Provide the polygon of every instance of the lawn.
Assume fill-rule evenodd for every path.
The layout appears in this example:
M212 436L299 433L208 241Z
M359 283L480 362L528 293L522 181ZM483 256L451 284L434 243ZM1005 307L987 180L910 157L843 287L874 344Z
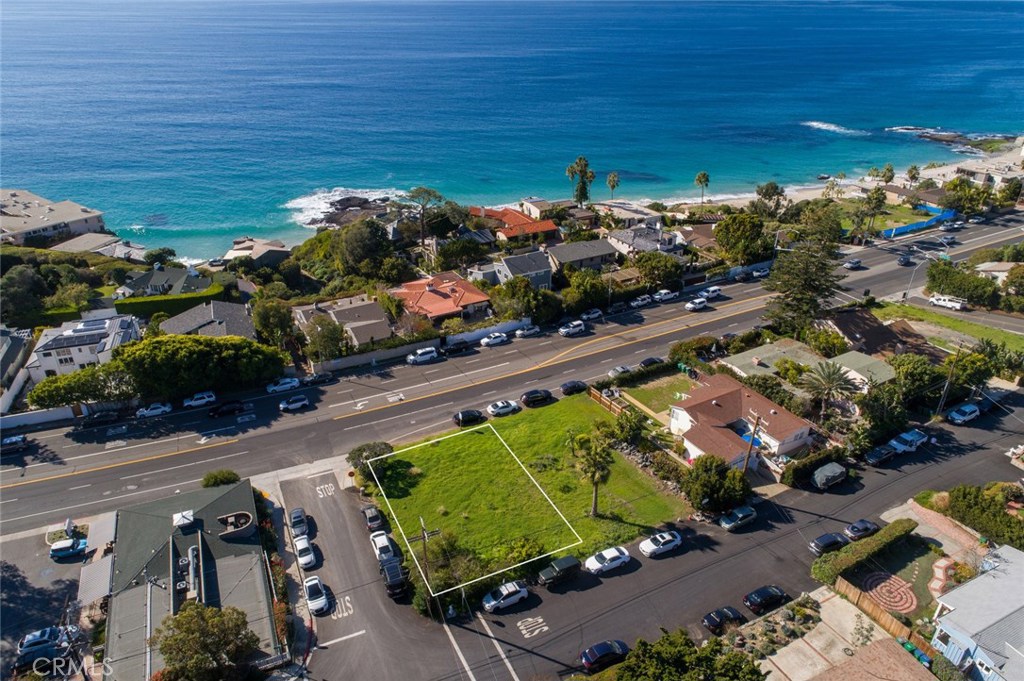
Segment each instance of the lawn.
M928 322L979 339L985 338L997 343L1006 343L1007 348L1019 352L1024 352L1024 336L997 328L948 316L938 312L913 306L891 303L883 303L879 306L871 308L872 313L881 320L904 319Z
M910 206L886 204L885 209L886 213L876 217L874 224L875 228L880 230L925 221L935 216L930 214L926 215L915 212ZM840 203L842 211L842 226L845 231L849 231L852 227L851 213L862 204L849 200L845 200Z
M693 383L683 374L675 374L670 376L661 377L639 386L624 389L629 395L657 413L667 411L670 405L680 399L678 395L689 392Z
M92 289L93 293L92 297L95 298L111 297L118 287L112 284L112 285L103 286Z
M892 548L857 569L850 580L860 588L863 588L861 581L867 574L881 570L894 574L912 585L913 591L917 599L918 607L914 612L906 614L912 622L922 618L927 619L934 611L935 603L927 587L929 580L933 577L932 566L941 556L929 549L926 541L916 537L911 537L898 546Z

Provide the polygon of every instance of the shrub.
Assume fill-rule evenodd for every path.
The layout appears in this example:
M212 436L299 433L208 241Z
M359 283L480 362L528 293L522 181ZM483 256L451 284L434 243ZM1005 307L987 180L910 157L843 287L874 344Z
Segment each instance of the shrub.
M1005 504L1000 497L986 494L980 487L962 485L950 490L948 515L958 521L974 529L990 539L1003 544L1008 544L1019 550L1024 550L1024 523L1018 518L1005 513Z
M940 681L967 681L967 677L961 672L957 668L954 664L942 655L938 655L932 662L930 670L936 677Z
M173 316L211 300L222 300L224 295L224 287L217 283L213 283L204 292L175 295L151 296L126 298L115 301L115 309L120 314L131 314L137 317L147 318L157 312L164 312L171 316Z
M288 620L289 610L288 602L279 600L273 604L273 612L275 628L279 642L284 643L290 643L291 635L291 628Z
M950 500L949 492L938 492L931 496L931 508L936 511L943 513L949 510Z
M917 528L917 522L910 519L902 518L894 521L873 536L848 545L838 551L826 554L816 559L812 564L811 571L813 577L824 584L833 585L839 576L877 555L891 546L903 540Z
M681 484L686 474L687 469L670 455L665 452L658 450L653 453L651 469L655 476L662 480L673 482L677 484Z
M779 482L792 487L809 481L815 470L828 463L843 461L847 456L847 451L841 447L832 447L810 454L802 459L792 461L786 465Z
M239 482L241 478L235 471L228 469L218 469L206 473L202 478L201 487L206 488L232 484Z

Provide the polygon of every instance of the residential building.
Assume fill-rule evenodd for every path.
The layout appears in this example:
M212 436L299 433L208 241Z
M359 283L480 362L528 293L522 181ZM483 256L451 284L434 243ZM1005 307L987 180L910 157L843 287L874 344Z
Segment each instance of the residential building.
M155 295L175 295L191 293L198 293L206 290L213 283L210 278L200 276L194 268L165 267L158 264L150 271L137 271L128 273L125 283L118 287L113 294L114 299L133 297L141 297Z
M160 329L166 334L197 335L218 337L227 336L239 336L256 341L256 334L249 305L220 301L206 301L201 304L167 319L160 324Z
M573 207L568 210L569 217L579 226L589 228L596 227L599 221L599 217L596 212L585 208L579 208Z
M699 224L683 225L674 230L678 236L676 241L683 245L698 250L707 250L717 247L717 242L714 235L715 223L703 223Z
M813 676L808 681L935 681L936 677L909 652L893 638L887 637L856 648L852 657ZM791 645L807 645L802 642Z
M473 241L485 247L490 248L496 243L496 236L488 229L479 229L475 230L471 229L465 225L461 225L452 233L452 239L464 239Z
M830 318L816 322L818 327L838 334L846 341L851 350L857 350L869 355L883 357L908 353L924 355L934 362L940 362L947 356L946 352L929 343L925 337L915 331L908 322L901 320L884 323L865 308L855 307L836 310Z
M846 374L857 386L859 391L866 394L871 384L882 384L894 379L896 375L895 371L889 363L883 360L858 351L849 351L826 361L832 362L843 368Z
M104 230L103 213L68 200L55 202L22 189L0 189L0 233L4 242L23 245L26 239L51 239L57 237L67 237Z
M639 285L643 280L642 275L639 269L635 267L625 267L601 274L601 278L612 287L629 287Z
M521 211L511 208L492 209L483 207L470 207L469 211L472 216L481 218L490 225L496 227L510 227L532 223L536 221L534 218Z
M467 278L472 281L475 280L481 280L493 285L501 284L497 271L498 263L486 262L478 263L467 268Z
M778 375L776 366L780 359L787 359L805 366L813 366L825 359L804 343L788 338L778 338L772 342L764 344L758 347L721 359L720 362L734 371L742 377L757 375Z
M646 252L665 251L675 248L676 240L672 232L660 228L636 227L630 229L614 230L608 233L607 238L609 243L625 256L632 256L638 253Z
M1024 177L1024 173L1020 167L1005 163L1001 164L982 161L978 161L969 166L958 166L955 171L956 175L967 179L973 184L998 190L1004 185L1017 178Z
M27 338L22 334L7 328L6 326L0 325L0 387L5 391L10 388L16 375L26 364L30 356L31 340L30 333Z
M243 237L234 240L231 248L222 258L229 261L235 258L248 256L254 260L257 267L275 267L291 256L291 250L278 240L270 240L248 237Z
M622 226L627 229L638 225L655 228L662 226L662 217L660 213L624 200L612 200L593 204L594 209L600 213L612 217L621 222Z
M552 212L563 208L568 209L576 208L576 203L570 199L552 201L548 201L544 199L535 197L529 197L523 199L520 203L520 207L523 212L535 220L542 220L549 216Z
M1005 545L988 553L983 562L978 576L938 597L934 621L936 626L931 645L974 681L1024 681L1024 552Z
M67 374L90 365L102 364L110 360L114 349L124 344L141 338L137 320L132 315L116 315L110 317L69 322L56 329L45 329L39 337L31 358L26 366L33 381L37 383L47 377Z
M387 339L394 335L390 319L377 300L365 295L362 295L309 305L293 307L292 313L296 323L302 329L307 328L315 316L326 315L343 327L350 344L355 347Z
M405 310L411 313L425 316L433 321L438 321L451 317L466 317L485 311L489 306L491 298L455 272L444 272L437 275L403 284L389 293L403 301Z
M606 239L565 243L546 249L554 270L570 264L578 269L585 268L600 270L603 266L614 263L618 252Z
M688 458L692 460L706 454L717 455L733 467L742 467L752 436L755 450L759 449L774 456L789 453L809 445L811 440L811 424L726 374L714 374L708 376L681 401L670 406L670 431L682 439ZM749 467L755 470L758 466L757 457L751 456ZM760 416L757 433L752 433Z
M915 198L921 204L927 205L935 207L939 207L946 193L944 189L930 189L922 190L899 186L891 184L887 184L882 186L886 196L886 203L891 204L900 204L910 198Z
M196 490L117 510L114 528L113 553L83 569L83 580L102 585L92 593L110 593L106 630L106 654L104 679L108 681L140 681L154 678L166 665L157 647L151 644L152 633L169 616L177 614L186 603L195 602L214 608L236 607L245 613L248 627L259 638L259 647L251 662L263 669L283 664L288 659L286 643L277 637L268 564L261 545L253 490L247 479L234 484Z
M537 222L532 222L521 224L511 225L496 229L498 241L509 241L517 239L532 239L541 238L545 240L550 240L559 237L559 227L551 220L545 220Z
M1001 287L1004 283L1009 273L1015 266L1024 264L1016 262L986 262L975 266L975 270L977 274L993 280Z
M94 253L127 261L140 264L145 263L144 255L147 249L143 246L126 241L117 236L104 233L90 233L81 235L56 245L50 247L50 250L71 253Z
M529 280L532 286L537 289L551 289L552 283L552 273L550 261L546 253L539 251L504 257L495 267L496 274L500 283L504 283L516 276L524 277Z

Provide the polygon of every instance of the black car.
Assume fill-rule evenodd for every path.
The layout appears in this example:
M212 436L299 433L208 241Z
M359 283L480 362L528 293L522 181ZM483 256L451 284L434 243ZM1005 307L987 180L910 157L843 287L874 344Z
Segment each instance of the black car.
M400 558L390 558L380 563L380 570L387 595L392 599L396 599L404 595L408 589L408 585L409 569L402 566Z
M766 585L747 594L743 599L743 603L753 612L758 615L772 610L786 603L791 599L780 587L773 585Z
M662 363L665 361L658 357L649 357L644 359L639 362L638 367L642 369L646 369Z
M487 419L486 417L480 410L465 410L455 413L452 418L454 425L461 427L481 422Z
M100 411L86 416L76 424L76 428L86 429L108 425L117 421L121 418L117 411Z
M702 625L714 635L721 635L727 626L731 624L739 625L745 623L747 618L736 609L730 606L726 606L706 614L702 619Z
M334 375L328 372L322 372L306 376L300 379L301 383L306 386L314 386L332 383L335 379Z
M873 466L878 466L892 458L897 454L896 450L887 445L881 445L870 450L865 456L866 463Z
M901 266L908 266L913 264L913 259L908 255L902 254L904 255L900 255L896 263Z
M624 312L629 309L627 302L616 302L611 305L608 310L608 314L612 315Z
M217 418L231 415L235 415L246 411L246 407L243 402L236 400L231 400L212 407L208 410L208 417L213 418Z
M836 533L826 533L809 542L809 550L817 556L834 551L838 550L849 544L849 539L842 534Z
M870 536L878 532L881 528L875 523L866 519L861 519L844 528L844 534L851 540L856 541Z
M466 354L475 351L475 346L464 340L457 340L449 343L442 348L441 351L446 357L456 356Z
M540 389L538 390L532 390L528 391L521 396L520 402L523 406L530 407L540 406L549 403L553 398L552 393L547 390Z
M572 380L561 385L560 390L564 397L580 393L586 392L588 386L584 381Z
M748 270L744 269L735 275L734 280L737 282L746 282L752 279L752 274Z
M15 435L3 438L0 442L0 450L3 453L13 453L27 449L31 443L25 435Z
M579 658L585 671L589 672L598 671L623 660L629 652L629 646L621 640L608 640L594 645L582 652Z

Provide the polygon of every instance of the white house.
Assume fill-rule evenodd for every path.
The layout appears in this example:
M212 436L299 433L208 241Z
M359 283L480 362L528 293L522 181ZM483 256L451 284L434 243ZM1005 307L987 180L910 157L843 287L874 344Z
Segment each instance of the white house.
M992 279L1000 286L1002 286L1011 270L1016 266L1022 264L1017 262L986 262L975 266L975 271L980 275Z
M24 244L27 238L38 238L47 239L59 236L70 237L87 233L101 231L105 228L103 213L70 201L54 202L22 189L0 189L0 232L4 241L20 245Z
M141 338L137 319L130 315L118 315L105 318L67 322L58 328L44 330L26 367L33 381L37 383L46 377L67 374L93 364L103 364L111 359L115 347Z

